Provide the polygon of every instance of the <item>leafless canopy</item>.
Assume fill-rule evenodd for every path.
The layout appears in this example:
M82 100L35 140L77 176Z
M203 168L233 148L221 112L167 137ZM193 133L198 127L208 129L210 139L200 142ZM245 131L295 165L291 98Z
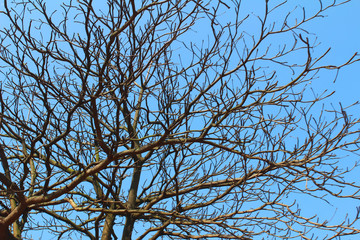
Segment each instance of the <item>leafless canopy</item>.
M41 237L63 239L254 239L324 238L328 239L359 233L357 212L353 208L347 217L324 218L318 209L311 209L307 201L321 201L325 207L335 209L341 199L358 199L359 181L348 178L357 169L356 152L359 148L359 120L351 116L346 107L336 103L332 109L323 107L322 102L332 94L312 91L310 83L325 71L337 72L343 67L359 60L356 54L344 60L342 65L335 66L322 60L328 52L319 53L313 49L317 44L315 36L307 32L305 24L324 15L326 11L348 1L270 1L212 0L97 1L87 0L69 1L15 0L11 3L5 0L1 10L0 57L1 85L0 107L1 161L0 181L1 201L0 238L28 239Z

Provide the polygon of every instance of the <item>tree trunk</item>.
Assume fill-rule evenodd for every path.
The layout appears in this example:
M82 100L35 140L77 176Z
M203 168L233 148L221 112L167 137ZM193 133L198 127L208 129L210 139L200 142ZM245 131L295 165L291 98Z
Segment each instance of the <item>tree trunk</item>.
M0 225L0 239L3 240L18 240L22 238L17 238L13 236L8 228L8 226Z
M135 209L136 204L137 192L139 184L141 173L142 164L139 160L138 163L134 170L133 177L129 193L128 204L128 210ZM135 221L135 220L132 213L129 213L126 218L124 229L122 237L122 240L131 240L131 237Z
M112 232L115 219L115 216L116 215L108 213L105 219L105 223L102 235L101 240L110 240L111 238L111 234Z

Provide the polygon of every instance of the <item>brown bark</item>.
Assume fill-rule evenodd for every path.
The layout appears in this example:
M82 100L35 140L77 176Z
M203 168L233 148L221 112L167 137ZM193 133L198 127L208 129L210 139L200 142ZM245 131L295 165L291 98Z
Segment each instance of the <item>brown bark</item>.
M16 238L10 231L8 227L8 226L1 224L0 225L0 239L3 240L17 240L21 239L20 237Z
M113 214L108 213L105 219L105 222L103 231L102 235L101 240L111 240L111 232L112 234L115 219L115 215Z

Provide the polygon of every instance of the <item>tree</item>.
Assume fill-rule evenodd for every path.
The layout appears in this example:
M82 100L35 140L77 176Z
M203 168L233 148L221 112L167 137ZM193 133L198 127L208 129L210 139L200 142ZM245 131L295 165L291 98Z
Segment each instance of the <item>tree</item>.
M359 182L346 177L358 169L357 161L351 160L355 168L348 170L341 156L359 151L359 119L354 117L341 105L328 110L320 104L332 94L322 93L311 95L310 83L325 71L336 71L359 60L356 54L339 65L329 65L324 59L328 52L316 55L314 48L317 44L315 37L306 30L306 23L322 16L327 10L347 2L336 2L326 5L320 0L313 3L317 12L298 6L291 12L291 2L263 1L252 12L243 10L244 1L171 0L141 1L62 1L49 5L40 0L9 2L5 0L1 17L7 20L1 32L1 118L0 179L2 212L0 222L2 238L25 238L42 231L59 239L191 239L247 239L270 238L279 239L300 236L306 240L315 236L331 238L360 233L356 227L358 217L348 217L339 222L303 213L295 195L300 192L303 199L323 200L325 206L332 199L358 199Z

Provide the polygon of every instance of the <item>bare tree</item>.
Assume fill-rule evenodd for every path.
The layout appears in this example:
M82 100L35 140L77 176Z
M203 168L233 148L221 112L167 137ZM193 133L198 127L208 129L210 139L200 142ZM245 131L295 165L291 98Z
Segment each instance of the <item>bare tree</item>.
M337 67L323 61L328 51L316 56L314 48L317 44L315 36L308 33L304 24L321 17L329 9L347 2L334 2L327 5L320 0L312 2L312 12L299 5L294 9L290 1L263 1L250 13L241 0L226 1L194 0L116 1L59 1L50 5L41 0L9 2L4 0L0 43L1 89L0 156L2 168L0 175L1 201L0 238L28 239L41 232L46 236L55 236L59 239L258 239L263 238L286 239L300 236L306 240L316 237L328 239L360 233L356 227L358 216L335 221L301 212L301 201L297 203L295 194L301 193L302 198L310 200L322 199L325 205L334 197L340 199L358 199L359 181L347 178L348 174L358 170L356 158L347 159L345 166L341 157L344 153L353 154L359 150L359 119L351 116L343 106L326 109L321 102L332 94L322 93L312 95L310 84L323 70L336 71L359 60L356 54ZM346 168L350 160L353 168Z

